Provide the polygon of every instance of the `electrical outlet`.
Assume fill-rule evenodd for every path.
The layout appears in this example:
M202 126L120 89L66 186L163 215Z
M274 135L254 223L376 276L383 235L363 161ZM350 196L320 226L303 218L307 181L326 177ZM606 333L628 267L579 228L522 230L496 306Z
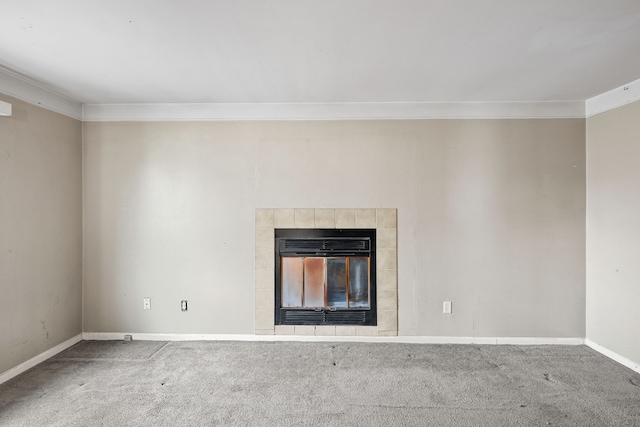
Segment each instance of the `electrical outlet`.
M151 308L150 298L143 298L143 309L146 310L150 310Z
M451 314L452 312L452 302L450 301L443 301L443 313L446 314Z
M181 303L181 311L187 311L188 309L188 307L187 300L182 300Z

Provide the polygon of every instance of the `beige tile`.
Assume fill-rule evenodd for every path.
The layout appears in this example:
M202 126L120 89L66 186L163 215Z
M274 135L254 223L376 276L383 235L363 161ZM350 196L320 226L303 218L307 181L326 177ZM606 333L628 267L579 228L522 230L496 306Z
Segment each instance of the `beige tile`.
M336 334L336 326L320 325L315 327L315 335L318 336L335 336Z
M255 330L259 330L272 329L273 331L274 325L274 309L255 309Z
M293 325L275 325L275 335L293 335L295 334L295 330Z
M295 228L295 216L294 209L275 209L275 228Z
M376 228L376 209L356 209L356 228Z
M274 228L270 228L256 228L256 232L255 243L256 247L261 248L274 248Z
M255 285L256 289L268 289L273 291L274 287L275 280L274 278L275 274L273 265L269 268L255 269Z
M376 231L376 250L385 249L397 249L396 232L396 228L378 228Z
M274 289L255 289L255 309L267 309L274 310L275 306L274 293Z
M296 228L314 228L315 224L315 214L314 209L294 209L294 223Z
M258 330L255 330L255 335L274 335L274 330L272 329L262 329Z
M341 228L356 228L356 209L335 209L335 218L336 228L340 229Z
M336 328L335 333L338 336L355 336L356 334L356 326L346 325L338 325L334 328Z
M260 269L273 268L275 260L275 253L273 247L269 248L256 248L256 255L255 266L256 270Z
M378 318L378 329L381 331L397 331L397 311L385 310L378 310L377 314Z
M376 272L377 291L390 291L397 290L397 269L391 269L385 270L378 268Z
M398 332L394 330L392 332L391 330L387 331L386 330L382 331L379 330L378 332L378 336L398 336Z
M355 326L355 330L356 336L377 336L378 332L378 328L375 326Z
M335 209L315 209L315 228L328 228L330 229L335 228L336 224L335 217Z
M397 292L393 291L378 291L377 296L377 310L397 310Z
M376 263L377 261L377 268L384 270L397 269L397 250L381 249L383 250L377 250L376 254L377 258Z
M256 228L273 228L275 223L274 219L275 217L275 213L274 209L256 209L256 213L255 224Z
M380 228L397 228L397 209L388 209L377 209L377 226Z
M296 325L294 328L295 332L295 335L315 335L315 326L309 325Z

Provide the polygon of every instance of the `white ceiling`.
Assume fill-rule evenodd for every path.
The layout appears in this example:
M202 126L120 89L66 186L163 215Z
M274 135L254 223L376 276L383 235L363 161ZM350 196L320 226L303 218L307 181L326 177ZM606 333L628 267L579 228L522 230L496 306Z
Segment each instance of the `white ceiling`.
M640 77L640 0L179 0L0 0L0 65L31 78L77 102L91 104L128 103L323 103L346 102L534 101L585 100Z

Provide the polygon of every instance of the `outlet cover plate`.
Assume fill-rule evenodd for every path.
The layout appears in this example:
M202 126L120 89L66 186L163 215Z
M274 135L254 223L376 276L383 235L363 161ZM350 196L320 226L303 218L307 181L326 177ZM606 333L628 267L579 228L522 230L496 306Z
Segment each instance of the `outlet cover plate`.
M452 312L452 305L451 301L443 301L443 313L446 314L451 314Z

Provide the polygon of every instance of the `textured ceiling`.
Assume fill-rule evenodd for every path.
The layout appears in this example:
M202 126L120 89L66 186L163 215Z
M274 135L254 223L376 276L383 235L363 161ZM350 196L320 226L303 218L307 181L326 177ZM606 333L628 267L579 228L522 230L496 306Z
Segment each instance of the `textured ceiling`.
M60 1L0 0L0 65L39 81L45 86L82 103L278 103L585 100L640 77L640 0L315 0L66 0Z

